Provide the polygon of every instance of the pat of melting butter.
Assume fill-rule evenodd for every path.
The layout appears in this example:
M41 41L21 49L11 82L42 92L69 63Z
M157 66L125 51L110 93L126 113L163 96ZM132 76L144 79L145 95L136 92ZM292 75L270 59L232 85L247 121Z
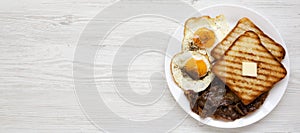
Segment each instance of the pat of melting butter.
M257 63L253 62L242 62L242 75L245 76L257 77Z

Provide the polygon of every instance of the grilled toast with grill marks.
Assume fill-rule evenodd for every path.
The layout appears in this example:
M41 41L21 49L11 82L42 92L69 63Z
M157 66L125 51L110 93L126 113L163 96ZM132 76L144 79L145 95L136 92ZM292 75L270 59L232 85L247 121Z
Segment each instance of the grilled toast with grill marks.
M265 34L249 19L245 17L241 19L240 19L236 26L233 29L215 48L211 51L211 55L216 59L220 59L227 50L239 36L243 34L247 31L254 31L259 37L263 45L275 56L278 61L280 61L284 58L285 54L285 51L283 47Z
M273 86L275 84L285 77L287 73L286 69L284 67L262 44L259 37L256 33L251 31L247 31L236 40L228 49L225 53L224 56L215 63L212 68L213 73L214 73L240 98L243 104L247 105L253 101L259 96L263 93L269 91ZM242 75L242 62L253 62L257 63L257 77L250 77Z

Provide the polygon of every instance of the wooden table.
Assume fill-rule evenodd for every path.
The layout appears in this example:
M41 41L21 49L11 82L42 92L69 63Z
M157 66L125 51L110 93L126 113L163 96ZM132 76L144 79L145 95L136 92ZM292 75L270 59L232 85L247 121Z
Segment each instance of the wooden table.
M35 132L39 133L44 132L102 132L86 118L74 91L73 70L73 61L75 49L80 36L85 27L91 19L103 9L116 2L112 0L4 0L0 2L0 73L1 77L0 86L0 132ZM300 132L300 118L299 114L300 110L299 104L300 96L299 84L300 76L300 67L299 63L300 57L300 39L299 35L300 17L300 1L296 0L245 0L241 1L235 0L229 0L223 3L242 5L253 9L261 13L270 20L277 27L286 43L288 49L291 65L291 73L287 91L278 106L266 117L260 121L252 125L246 127L235 129L220 129L202 125L192 118L188 117L178 126L172 132ZM124 103L110 87L114 83L108 80L110 73L110 64L117 49L106 49L106 52L101 53L107 58L96 59L95 63L99 66L95 69L96 81L103 84L107 89L100 90L103 99L115 113L124 118L136 120L150 120L159 117L170 109L169 105L174 105L175 101L167 90L164 97L157 105L143 108L139 107L132 107L128 103ZM155 71L153 70L163 71L162 65L153 63L157 60L163 61L163 56L154 56L150 54L136 60L139 62L133 66L130 81L134 87L144 87L147 89L133 89L142 94L149 92L148 77L143 77L143 70ZM159 23L165 20L152 20L148 18L133 20L123 25L131 26L143 24L147 22L152 21L158 25L171 27L165 31L169 32L176 29L176 25L171 23L167 25ZM220 4L219 1L203 0L196 1L186 0L185 2L198 9L215 4ZM122 37L115 36L111 38L104 44L108 45L122 41ZM134 31L128 29L128 33L134 34ZM152 67L146 64L152 63ZM142 60L149 60L146 63ZM81 65L85 67L86 63ZM122 30L126 31L126 27Z

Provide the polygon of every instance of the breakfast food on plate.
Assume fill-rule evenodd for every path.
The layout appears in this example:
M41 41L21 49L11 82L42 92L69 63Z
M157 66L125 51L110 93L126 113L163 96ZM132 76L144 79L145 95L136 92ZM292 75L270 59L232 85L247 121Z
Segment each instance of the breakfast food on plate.
M257 27L251 20L245 17L245 18L240 19L238 23L237 24L227 36L211 51L211 55L216 59L220 59L224 54L227 50L239 36L243 34L247 31L254 31L259 37L263 45L280 61L284 58L285 54L285 51L283 47L265 34L264 33L264 32Z
M213 80L214 76L211 71L211 65L207 55L202 54L194 51L187 51L185 52L181 52L174 56L171 62L171 72L174 80L178 86L184 90L192 90L196 92L198 92L202 91L207 88L212 80Z
M226 36L229 31L229 26L223 14L216 17L217 18L212 18L208 16L196 17L188 19L185 24L184 29L184 37L182 43L182 50L183 52L176 55L172 58L171 70L173 78L179 87L185 90L193 90L197 92L202 91L207 88L214 77L214 74L210 71L211 67L211 61L212 59L209 52L207 52L207 49L210 49Z
M240 19L235 27L229 33L229 26L223 14L213 18L206 16L190 18L186 21L184 31L184 37L182 43L182 52L175 55L171 61L171 73L175 82L183 91L190 103L191 110L203 118L207 117L211 117L218 120L232 121L243 117L256 110L262 106L272 87L286 76L287 72L281 62L285 55L285 51L283 47L265 34L248 18L244 18Z
M262 45L259 36L255 33L251 31L247 31L236 40L228 49L225 53L223 57L216 62L211 70L240 98L244 105L248 105L263 93L269 91L273 86L277 82L284 78L287 72L283 65ZM245 68L246 70L242 69L244 62L250 62L257 65L257 72L255 72L258 76L253 76L243 75L242 72L252 68Z
M185 91L184 93L189 101L190 103L191 110L195 113L204 118L207 117L211 117L215 119L228 121L232 121L240 118L254 111L259 108L263 104L265 100L268 95L268 92L264 93L254 100L251 104L245 105L244 105L238 97L226 86L224 88L224 83L219 79L216 77L212 82L209 88L201 92L197 93L191 90ZM222 96L222 98L220 99L214 97L219 97Z
M191 18L186 21L184 28L184 37L182 43L182 50L185 51L196 51L200 49L210 49L226 36L226 34L230 31L228 22L226 20L224 16L225 15L220 15L215 18L212 18L208 16L196 17Z

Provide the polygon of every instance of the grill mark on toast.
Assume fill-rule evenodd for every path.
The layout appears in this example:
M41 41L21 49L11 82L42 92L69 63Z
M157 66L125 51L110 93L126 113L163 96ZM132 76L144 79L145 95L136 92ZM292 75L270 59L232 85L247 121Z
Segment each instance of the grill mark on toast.
M249 87L243 87L243 86L238 84L234 84L234 82L230 82L230 81L226 83L226 85L227 83L229 87L238 88L244 88L242 89L235 89L235 91L234 91L236 95L240 96L238 97L249 97L251 98L246 100L249 100L259 95L261 95L259 94L264 92L266 91L254 90L251 88L249 90ZM246 94L243 94L247 91L251 91L254 93L248 93L247 96L244 95Z
M254 51L256 50L254 50L251 52L245 52L236 50L232 50L228 53L226 54L230 56L233 58L241 59L252 60L258 60L262 59L270 61L274 62L273 61L274 58L269 56L263 55L257 56L255 56L259 54ZM239 54L243 54L245 56L249 56L247 57L243 57L243 58L238 56ZM274 64L276 64L275 61Z
M277 72L279 73L286 74L286 70L284 68L282 64L275 61L274 62L274 58L276 60L274 57L272 60L264 61L266 62L260 61L264 58L260 58L257 60L250 60L244 57L240 57L232 56L231 58L226 56L225 58L224 56L224 60L229 62L234 63L242 64L242 61L254 61L258 63L258 68L269 70L273 72ZM270 63L270 61L273 61L273 63ZM237 58L234 58L235 57Z
M282 54L282 50L280 50L279 51L278 46L274 46L272 42L269 41L271 40L262 33L261 33L259 34L258 35L258 36L260 39L263 45L275 56L281 56ZM252 36L247 36L250 37L254 37Z
M277 71L276 73L271 73L271 74L267 72L273 71L273 69L258 68L257 71L258 76L256 77L259 79L263 80L265 79L260 76L267 77L280 78L284 77L285 73ZM226 70L237 70L237 69L241 71L242 71L241 68L241 67L232 66L237 64L237 62L235 62L229 61L227 62L231 62L230 66L227 66L223 64L219 63L218 65L214 66L213 70L218 71L224 70L219 68L225 68ZM228 71L228 73L232 73L229 71ZM241 66L240 64L237 65ZM224 72L226 71L221 71ZM225 61L227 61L226 59Z
M213 49L211 53L214 58L215 56L215 59L220 59L225 51L235 42L230 41L230 44L225 44L224 41L228 40L231 35L232 37L232 33L234 33L238 31L241 32L239 29L246 30L244 31L254 30L254 32L258 33L259 38L261 38L263 45L275 56L278 61L280 61L284 58L285 54L285 51L283 47L261 31L250 19L246 18L242 18L224 39ZM222 46L222 45L226 46L225 49L219 50L215 50ZM233 38L238 38L238 36L237 36ZM247 30L245 29L246 27L247 29Z
M259 62L263 62L260 60L267 60L269 61L264 61L267 63L273 66L281 66L275 62L274 61L274 60L269 59L271 58L267 58L259 57L260 58L251 57L252 59L245 57L240 57L236 55L226 54L229 56L231 56L231 58L229 57L225 59L234 59L242 61L246 61Z
M273 65L272 67L268 67L269 65L269 64L262 62L258 62L258 71L259 69L264 70L268 70L274 72L280 73L282 74L286 74L286 72L282 69L279 68L281 67L277 67L280 65ZM229 67L229 68L233 66L233 65L237 65L241 67L240 68L236 67L234 67L232 68L241 69L242 65L242 63L235 60L229 60L228 58L224 58L224 61L228 62L230 62L226 64L230 64L230 66L227 66L225 65L226 63L224 64L220 63L214 67L217 67L219 65L225 67Z
M269 85L265 85L262 83L250 83L243 80L239 80L241 79L237 80L236 79L229 77L223 77L227 79L223 79L227 81L224 82L230 81L230 80L234 82L235 84L235 86L241 85L241 84L246 86L240 86L238 87L249 88L253 88L253 90L260 91L265 91L266 86L267 87L272 87ZM261 89L256 89L259 88ZM249 87L250 86L252 87Z
M235 47L236 48L232 48L231 53L233 55L240 55L238 54L250 55L256 58L261 58L261 57L272 60L275 58L270 56L269 56L265 53L261 52L263 51L258 52L258 50L254 49L251 50L251 52L246 52L240 51L239 52L239 48ZM240 50L243 49L245 48L241 48Z
M228 80L228 83L233 86L238 88L242 88L248 90L252 90L256 92L265 92L264 89L264 87L257 86L249 87L249 84L245 84L243 83L237 84L232 80ZM248 96L253 96L257 94L252 95L254 94L248 94ZM258 88L263 88L261 89L256 89ZM268 87L270 87L269 85Z
M253 78L241 76L241 75L235 72L231 71L225 71L221 69L217 70L214 71L218 71L220 73L222 73L222 75L218 74L215 74L219 76L217 77L220 77L228 79L235 79L231 77L233 77L238 78L235 80L240 81L244 81L249 80L247 81L256 82L253 84L258 85L264 86L266 87L270 86L272 81L266 82L269 80L261 81L263 79L256 77L258 78ZM268 75L263 75L263 74L260 76L266 76ZM273 77L276 78L278 77Z

